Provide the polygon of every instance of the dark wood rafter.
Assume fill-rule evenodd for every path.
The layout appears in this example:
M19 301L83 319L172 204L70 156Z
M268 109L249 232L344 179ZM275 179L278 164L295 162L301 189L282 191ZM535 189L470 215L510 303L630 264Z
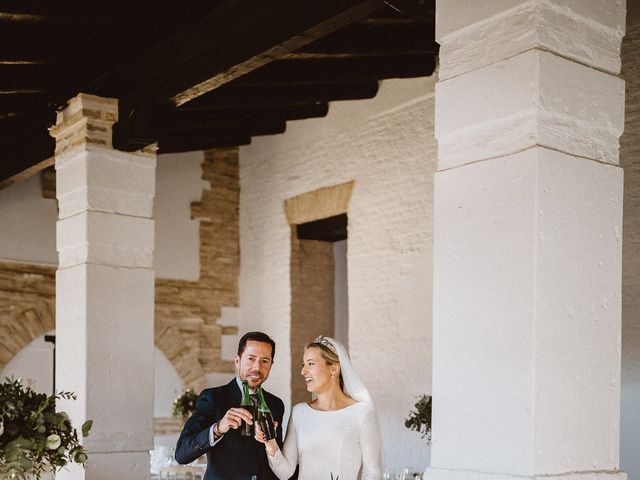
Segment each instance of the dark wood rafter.
M233 83L211 92L185 105L178 110L194 111L202 109L206 110L225 109L232 107L270 107L306 104L317 102L325 102L345 100L369 99L375 97L379 88L378 80L366 82L357 82L337 84L291 85L277 85L273 86L263 85L237 85Z
M228 2L215 9L195 24L173 36L144 54L135 64L124 66L89 86L98 93L103 92L105 84L113 84L119 78L127 78L128 95L136 99L152 96L155 102L161 102L169 98L174 105L179 106L192 100L272 61L354 21L383 6L384 0L327 0L311 3L300 0L274 0L267 2L260 0L247 0L243 2Z
M196 138L165 139L160 138L158 142L158 153L179 153L197 150L201 150L217 148L224 148L251 144L251 136L246 136L236 135L229 137L216 136L212 138L204 138L200 136Z
M173 132L183 136L190 131L205 138L211 134L214 138L216 127L225 137L230 131L236 131L239 136L283 133L286 121L325 116L328 111L328 103L315 103L302 105L266 107L253 107L190 111L164 108L149 110L139 109L129 110L125 104L121 109L120 120L114 127L114 147L126 151L136 150L148 144L151 138L164 138ZM262 124L270 126L262 129Z
M249 144L252 136L282 133L289 120L326 116L329 102L373 98L377 93L380 80L431 75L439 48L434 40L435 0L325 0L316 3L305 0L191 0L186 4L178 4L173 0L112 0L105 2L78 0L1 0L0 5L0 165L0 188L52 162L54 143L46 130L55 120L55 112L80 91L119 99L119 121L114 126L114 146L131 151L158 141L160 154Z
M310 58L350 58L358 56L373 56L419 54L433 55L437 47L434 40L435 34L432 23L420 22L403 23L369 22L364 21L355 23L306 46L290 54L285 55L281 59Z
M363 82L375 79L402 78L408 78L428 75L435 69L435 58L431 55L407 55L381 56L373 58L365 57L292 60L281 60L273 62L269 65L237 80L238 85L292 85L338 82L342 81Z

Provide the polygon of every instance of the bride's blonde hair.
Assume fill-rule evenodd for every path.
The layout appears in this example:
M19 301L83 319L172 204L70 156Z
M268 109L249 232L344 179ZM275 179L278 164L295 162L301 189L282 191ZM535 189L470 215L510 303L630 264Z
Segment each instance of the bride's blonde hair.
M321 352L321 357L325 360L328 365L340 365L339 357L335 351L329 346L317 341L306 344L305 347L305 351L310 348L316 348ZM339 379L339 384L342 391L344 392L344 383L341 371L340 370Z

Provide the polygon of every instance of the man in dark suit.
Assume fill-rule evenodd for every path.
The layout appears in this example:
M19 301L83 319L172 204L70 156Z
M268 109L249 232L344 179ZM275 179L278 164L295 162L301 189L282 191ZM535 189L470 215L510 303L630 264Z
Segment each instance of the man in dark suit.
M239 428L244 420L252 424L251 414L240 406L242 397L241 382L246 380L251 393L267 380L272 366L275 350L275 342L267 335L261 332L248 332L240 340L235 361L238 376L226 385L203 390L198 398L194 412L185 424L176 446L175 459L181 464L191 463L206 452L207 458L207 467L204 480L278 480L269 467L264 446L253 438L242 437ZM284 410L284 403L277 397L264 391L265 399L278 425L276 430L278 444L282 447L282 421Z

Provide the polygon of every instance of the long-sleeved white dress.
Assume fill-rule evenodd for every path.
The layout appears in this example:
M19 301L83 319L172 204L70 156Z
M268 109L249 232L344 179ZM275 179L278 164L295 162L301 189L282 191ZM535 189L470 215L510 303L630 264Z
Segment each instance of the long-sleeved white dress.
M342 409L333 411L319 411L312 408L306 403L297 404L293 408L282 451L278 451L273 457L268 456L270 467L280 480L288 480L299 463L299 480L332 480L339 476L339 480L356 480L362 466L362 480L382 480L381 453L381 440L377 417L374 407L368 402L359 402Z

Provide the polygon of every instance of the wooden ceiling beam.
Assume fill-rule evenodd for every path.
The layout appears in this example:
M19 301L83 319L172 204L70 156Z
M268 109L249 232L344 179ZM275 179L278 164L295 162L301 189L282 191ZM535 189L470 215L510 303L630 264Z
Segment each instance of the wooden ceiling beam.
M136 63L113 72L109 77L95 83L93 87L99 90L102 83L114 82L118 78L126 79L135 99L145 98L153 94L157 103L169 99L174 106L180 106L272 61L309 43L351 23L384 6L384 0L324 0L320 2L309 2L305 0L246 0L231 2L213 10L198 23L190 26L180 33L169 38L157 47L145 53Z
M386 4L391 8L375 11L370 18L389 18L394 19L411 18L415 20L423 20L432 21L435 17L436 0L386 0Z
M315 102L306 104L275 107L248 106L243 108L233 107L225 109L199 110L192 111L177 109L168 112L162 122L167 125L181 125L188 128L195 128L200 124L206 123L213 124L223 124L256 121L296 120L321 116L325 116L328 111L328 103Z
M357 100L374 98L378 91L378 82L374 81L364 82L306 85L277 85L273 86L251 85L237 86L233 83L224 86L200 97L182 106L178 109L189 111L202 109L206 110L217 109L223 109L231 107L268 107L307 104L315 102L327 102L343 100Z
M204 126L197 129L185 131L174 131L165 133L160 137L160 141L167 143L176 144L180 142L191 142L195 143L206 142L207 139L230 138L242 138L263 135L272 135L284 133L286 126L286 122L283 121L275 123L262 123L243 126L245 125L211 126Z
M200 131L205 128L222 130L231 128L243 132L249 130L262 134L275 133L282 133L284 123L288 120L295 120L325 116L328 112L328 103L316 103L283 107L254 107L188 111L163 108L154 109L132 108L120 103L119 121L113 126L113 140L115 148L125 151L134 151L174 132L189 132Z
M403 55L330 59L290 60L277 61L263 68L236 80L237 85L271 85L290 84L294 85L339 82L349 81L353 82L395 78L404 78L426 76L431 75L435 68L435 56L432 54Z
M213 138L184 139L179 139L175 141L172 139L168 140L160 139L158 143L158 154L179 153L192 151L205 150L215 148L221 148L247 145L251 143L251 136L235 136L225 138L221 137Z
M43 64L0 64L0 91L29 92L28 91L46 93L51 97L63 97L65 101L75 94L79 92L89 73L69 66L55 66Z
M54 154L55 146L55 141L49 134L47 129L41 128L18 129L12 128L5 130L0 126L0 171L0 189L25 178L50 165Z
M432 23L421 22L405 23L399 25L387 24L373 24L358 22L314 42L290 54L286 55L283 59L299 57L309 54L347 55L351 56L368 55L388 55L432 52L437 49L434 27Z
M81 71L89 68L93 70L92 75L96 75L106 68L111 68L138 48L148 47L150 40L145 37L133 38L130 32L118 25L97 26L89 23L71 27L67 25L40 25L36 23L9 22L0 25L0 63L9 61L13 62L34 63L64 66L68 68Z

